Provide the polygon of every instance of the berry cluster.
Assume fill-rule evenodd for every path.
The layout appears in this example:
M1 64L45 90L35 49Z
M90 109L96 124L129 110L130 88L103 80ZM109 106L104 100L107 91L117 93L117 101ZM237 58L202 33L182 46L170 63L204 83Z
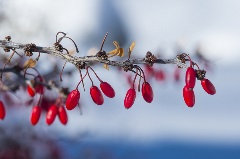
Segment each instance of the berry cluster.
M153 91L151 86L147 81L146 83L146 79L144 73L144 72L140 67L136 65L137 66L133 66L136 68L136 73L135 77L133 81L132 87L127 91L124 101L124 105L126 109L129 109L134 103L136 96L136 92L134 86L135 88L135 81L138 74L140 77L139 83L138 86L138 91L140 91L140 82L143 74L144 82L142 84L142 95L145 101L149 103L151 103L153 100ZM137 73L140 72L140 74Z
M43 78L39 75L35 77L30 84L27 85L27 89L28 93L31 97L34 97L36 93L40 94L41 96L44 92L44 86L39 83L42 83L43 82Z
M187 57L190 62L190 66L187 68L185 78L185 84L186 84L183 89L183 97L185 102L188 107L193 107L195 103L195 97L194 90L193 90L195 86L196 80L196 79L201 80L201 83L202 87L208 94L213 95L216 93L216 90L214 86L209 80L205 78L206 71L202 70L200 70L197 64L192 61L190 57L186 54L182 54L182 56ZM197 66L198 69L194 69L194 66Z
M61 106L51 105L47 112L46 117L46 123L49 125L51 125L54 121L57 115L59 118L60 122L64 125L66 125L68 121L68 118L67 113L64 107L65 106L59 105ZM37 105L32 108L32 111L30 119L32 125L36 125L38 122L40 118L42 110L40 106L38 105Z
M63 47L60 43L63 39L68 39L73 42L77 52L79 52L75 42L63 32L58 32L56 36L56 41L52 47L39 47L34 44L21 45L17 43L10 42L10 38L6 38L6 40L0 41L2 47L6 45L5 50L9 51L12 50L12 54L5 64L2 70L0 68L0 89L3 90L2 72L13 72L23 79L30 79L25 76L32 76L30 82L27 80L27 92L31 98L39 97L38 103L33 106L30 119L31 125L37 125L43 111L46 110L46 123L50 126L58 115L60 122L64 125L66 125L68 121L68 116L66 110L72 110L79 105L80 96L79 86L81 83L85 92L84 80L86 76L88 76L92 84L89 91L93 102L98 105L102 105L104 102L104 95L109 98L115 98L115 91L109 83L101 80L91 66L95 63L102 63L105 69L109 70L109 66L115 66L126 72L135 72L133 81L130 75L127 79L130 86L129 90L126 93L124 101L124 106L127 110L132 107L136 98L136 91L135 87L137 87L138 92L141 92L143 99L148 103L152 103L154 95L151 85L147 81L148 77L152 77L157 81L162 81L166 80L166 76L165 71L161 68L153 68L153 64L175 64L182 68L186 68L186 61L190 62L189 66L186 71L185 80L185 85L183 89L183 97L185 102L188 107L193 107L195 103L195 97L194 90L196 79L200 80L202 87L208 94L213 95L217 92L213 84L205 77L206 71L200 69L196 63L192 61L188 54L183 53L179 55L174 59L160 59L155 57L151 52L147 52L145 57L140 59L130 59L132 52L135 46L135 42L133 42L128 49L128 59L122 62L109 59L115 56L124 57L124 49L120 47L119 43L116 41L113 42L116 48L108 53L102 49L108 33L104 37L99 51L93 56L78 57L72 56L72 52ZM65 62L60 73L60 81L62 81L62 74L67 62L74 64L79 71L80 75L80 80L75 89L69 93L67 89L52 86L50 80L47 84L44 79L34 67L39 59L42 52L62 58ZM32 56L34 52L38 52L38 57L34 60L30 58L25 62L24 66L15 66L11 68L4 67L8 64L15 53L19 55L22 59L24 57L16 52L16 48L24 49L25 56ZM59 94L57 99L50 102L44 103L43 97L44 99L45 88L50 89L53 88L57 88ZM0 119L4 119L6 113L4 105L2 101L0 101ZM92 71L100 82L100 86L95 86L89 72L90 69ZM179 82L180 76L179 69L176 69L174 73L174 80ZM37 75L27 71L30 69L37 71ZM145 64L145 73L139 64ZM134 84L138 76L139 78L138 86ZM86 71L84 76L82 76L81 69ZM59 33L62 37L58 38Z
M102 94L102 93L109 98L114 98L115 96L115 92L111 85L108 83L101 80L93 69L89 66L86 69L86 73L83 78L81 76L81 80L78 84L75 90L71 91L68 96L66 100L66 107L68 110L72 110L73 109L78 105L80 98L80 93L78 89L79 84L83 81L86 76L87 74L92 83L92 85L90 88L90 95L94 103L98 105L102 105L104 102L104 98ZM100 89L96 86L94 85L89 73L89 69L91 69L97 78L100 82ZM101 92L100 90L101 88Z

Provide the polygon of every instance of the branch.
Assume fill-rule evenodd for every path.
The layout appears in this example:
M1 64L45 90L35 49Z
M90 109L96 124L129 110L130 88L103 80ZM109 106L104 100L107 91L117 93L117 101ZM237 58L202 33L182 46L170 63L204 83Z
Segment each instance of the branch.
M141 59L131 59L133 60L128 59L122 62L118 61L109 60L106 56L105 50L97 53L93 56L87 56L79 57L64 53L61 49L60 52L55 46L49 47L45 47L37 46L34 44L25 44L17 43L7 40L0 40L0 47L10 50L9 49L15 50L17 49L24 50L27 57L26 52L30 51L31 53L33 52L46 53L53 56L59 57L65 61L73 64L77 67L81 66L88 63L96 63L96 62L105 64L113 66L117 66L120 67L125 68L131 65L140 64L147 64L151 65L156 64L175 64L183 68L187 68L187 65L180 60L182 59L177 58L177 57L173 59L161 59L155 58L155 60L150 63L146 57ZM30 46L28 45L32 45L35 46L31 48L27 50L27 48Z

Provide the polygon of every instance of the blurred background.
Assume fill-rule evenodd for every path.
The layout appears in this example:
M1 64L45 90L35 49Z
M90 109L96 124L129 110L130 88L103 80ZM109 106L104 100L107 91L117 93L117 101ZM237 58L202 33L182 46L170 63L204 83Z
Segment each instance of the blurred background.
M113 40L119 41L121 47L128 48L133 40L136 44L132 58L143 58L148 50L160 58L172 59L178 54L183 52L188 53L199 66L207 71L206 77L215 85L217 92L213 97L204 92L198 80L195 89L196 103L193 108L188 108L185 104L182 97L182 89L184 85L185 70L178 70L175 65L154 65L155 74L153 74L143 66L154 91L154 100L150 105L142 99L141 93L137 93L136 101L131 109L126 110L123 105L125 94L129 88L128 81L132 75L111 67L109 72L100 65L92 66L102 80L111 84L115 89L117 96L113 99L104 98L105 102L102 106L98 106L93 103L89 93L90 81L85 79L86 91L80 88L81 96L81 112L78 108L68 112L69 118L69 123L65 127L57 120L49 127L45 122L45 115L35 127L31 126L29 119L33 103L27 105L25 101L30 97L22 90L13 93L9 92L0 95L0 99L6 102L7 116L0 124L0 156L7 158L84 158L88 159L99 158L110 158L115 159L122 158L155 159L160 158L164 159L183 158L206 159L211 158L240 158L240 110L238 97L240 76L239 71L240 45L240 22L238 18L240 7L240 2L235 0L204 0L200 1L186 0L177 1L157 0L148 1L126 0L119 1L113 0L90 0L86 1L64 0L53 1L39 0L32 1L0 0L0 40L9 34L14 42L27 43L34 43L39 46L52 46L55 41L55 36L58 31L66 32L77 44L80 52L75 56L83 56L95 53L99 50L104 34L109 33L103 49L107 51L114 49ZM45 76L54 71L56 65L60 70L64 62L53 57L42 55L36 67ZM63 81L60 85L74 89L79 80L78 72L71 64L67 64L65 71L73 73L63 75ZM67 40L63 40L63 47L74 50L73 44ZM7 57L6 53L2 51L0 53ZM56 94L52 94L51 98L56 98ZM97 85L98 80L94 79Z

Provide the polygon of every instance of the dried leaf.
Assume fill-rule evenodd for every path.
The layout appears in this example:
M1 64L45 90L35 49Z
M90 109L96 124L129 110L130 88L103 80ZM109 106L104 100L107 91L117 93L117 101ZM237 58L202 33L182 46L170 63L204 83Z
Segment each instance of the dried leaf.
M107 53L109 54L116 55L118 51L118 49L115 49L109 52Z
M24 63L23 67L25 68L32 67L34 67L36 65L36 61L30 58Z
M114 44L116 48L120 48L120 46L118 42L117 41L113 41L113 45Z
M103 66L105 69L109 70L109 68L108 64L104 64Z
M124 50L125 49L121 48L119 50L118 56L123 57L124 55Z
M118 42L117 41L113 41L114 46L115 44L116 49L112 50L113 51L108 52L108 56L110 54L112 55L108 57L111 57L116 56L117 55L121 57L125 56L124 55L124 49L122 48L120 48L120 46Z
M135 41L133 41L129 48L130 51L132 52L135 46Z
M135 46L135 41L133 41L130 46L128 50L128 58L130 58L132 52Z

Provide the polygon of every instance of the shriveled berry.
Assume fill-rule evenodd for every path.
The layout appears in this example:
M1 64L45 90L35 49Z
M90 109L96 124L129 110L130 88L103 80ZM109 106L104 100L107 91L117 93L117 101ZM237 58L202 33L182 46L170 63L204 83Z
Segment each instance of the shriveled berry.
M204 78L205 79L201 80L201 83L202 87L208 94L213 95L216 93L216 90L214 86L208 79Z
M30 120L32 125L36 125L38 122L40 118L41 114L41 107L39 106L34 106L32 109L31 117Z
M32 97L36 96L35 95L35 91L34 88L32 88L29 84L27 87L28 94Z
M115 92L111 85L109 83L105 82L101 82L100 87L102 91L107 97L111 98L115 97Z
M102 105L104 101L104 99L101 92L98 88L99 87L93 86L90 88L90 94L92 98L93 101L98 105Z
M134 88L130 88L127 92L124 100L124 105L126 109L129 109L134 103L136 96L136 92Z
M66 100L66 107L69 111L70 110L74 109L77 105L80 99L80 92L77 90L72 90L74 91L70 92Z
M40 94L43 94L44 92L44 86L43 85L39 85L35 87L36 92Z
M193 107L195 103L195 96L194 92L192 88L188 88L186 85L183 89L183 94L184 100L187 106L189 107Z
M185 82L187 87L190 88L194 88L196 81L196 74L194 68L190 67L188 67L188 69L186 71Z
M0 101L0 119L4 120L3 119L5 118L6 112L4 105L2 101Z
M64 125L66 125L68 121L68 117L65 109L63 106L60 106L58 109L58 115L60 122Z
M151 103L153 99L153 95L154 97L151 85L147 82L144 82L142 85L142 95L145 101L149 103Z
M40 84L37 84L34 88L37 93L42 94L44 93L44 86ZM41 76L37 76L36 79L37 82L43 82L43 78Z
M58 109L56 105L52 105L52 107L51 105L46 115L46 123L49 125L51 125L54 121L56 117L56 116L58 113Z

